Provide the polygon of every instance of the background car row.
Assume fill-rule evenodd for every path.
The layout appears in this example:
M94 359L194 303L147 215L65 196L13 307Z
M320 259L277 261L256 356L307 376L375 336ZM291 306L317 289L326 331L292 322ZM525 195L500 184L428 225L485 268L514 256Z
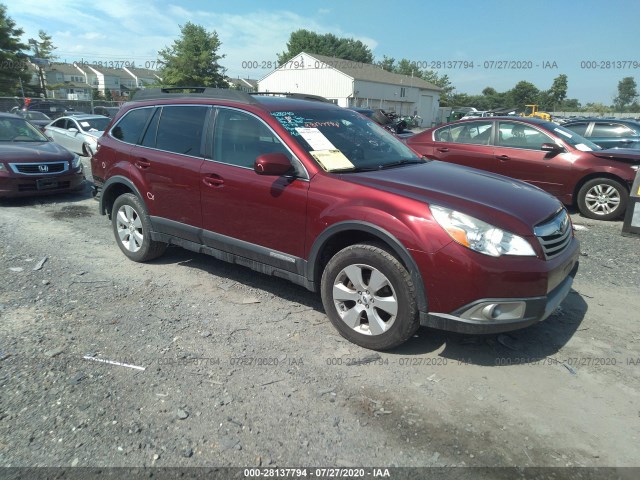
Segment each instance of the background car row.
M628 200L630 188L640 165L640 151L629 149L602 149L598 145L568 129L551 122L538 119L513 117L490 117L479 119L461 120L430 129L406 139L406 143L418 153L428 158L459 164L526 181L556 196L566 205L577 206L581 214L589 218L608 220L617 218L624 213Z
M110 122L110 118L100 115L80 115L78 116L68 116L59 118L48 125L44 129L45 135L60 145L78 154L91 157L97 148L97 141L104 131Z

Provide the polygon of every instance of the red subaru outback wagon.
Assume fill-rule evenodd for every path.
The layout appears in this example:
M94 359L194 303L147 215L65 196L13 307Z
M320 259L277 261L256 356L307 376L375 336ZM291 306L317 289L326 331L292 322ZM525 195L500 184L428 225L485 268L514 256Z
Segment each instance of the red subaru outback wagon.
M578 265L579 248L567 211L555 197L523 182L443 162L425 160L371 120L351 110L320 101L203 88L199 89L148 89L123 106L99 142L98 150L92 159L94 190L100 213L109 215L117 244L127 257L140 263L160 256L170 243L289 280L321 294L326 313L339 332L350 341L370 349L388 349L404 343L421 325L468 333L493 333L521 328L546 319L568 294Z

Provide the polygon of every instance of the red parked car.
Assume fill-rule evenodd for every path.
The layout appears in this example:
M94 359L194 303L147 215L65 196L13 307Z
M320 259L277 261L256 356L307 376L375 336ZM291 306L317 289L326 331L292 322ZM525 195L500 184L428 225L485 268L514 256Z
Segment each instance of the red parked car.
M140 262L159 257L170 243L295 282L313 291L320 291L327 315L342 336L369 349L389 349L409 339L420 325L472 333L500 332L524 327L547 318L568 294L578 265L579 249L567 211L556 198L528 184L450 164L424 160L373 121L353 111L323 102L202 88L183 92L177 89L146 89L131 102L123 106L101 139L91 162L99 212L110 217L117 245L129 259Z
M71 152L51 141L36 127L22 118L13 114L5 113L0 113L0 198L27 197L38 195L45 195L75 191L82 189L85 181L83 166L79 157Z
M537 186L559 198L567 206L577 205L581 214L589 218L605 220L615 219L623 215L627 205L630 189L640 164L640 151L624 149L603 150L595 144L570 130L551 122L538 119L510 117L493 117L458 121L430 129L408 138L406 142L414 151L429 158L463 165L522 180Z

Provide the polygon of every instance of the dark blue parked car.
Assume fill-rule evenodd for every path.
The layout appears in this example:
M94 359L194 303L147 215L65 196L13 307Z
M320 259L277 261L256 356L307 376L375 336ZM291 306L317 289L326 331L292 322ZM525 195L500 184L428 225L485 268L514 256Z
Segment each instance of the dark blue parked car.
M588 118L586 119L573 120L563 124L563 127L567 128L588 139L605 149L612 148L625 148L640 149L640 122L624 119L608 119Z

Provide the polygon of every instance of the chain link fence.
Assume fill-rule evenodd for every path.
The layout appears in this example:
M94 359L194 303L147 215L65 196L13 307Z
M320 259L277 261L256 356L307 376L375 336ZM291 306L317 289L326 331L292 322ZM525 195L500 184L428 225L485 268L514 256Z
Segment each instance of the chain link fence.
M70 100L53 98L43 99L43 98L36 101L49 101L54 102L57 104L63 105L67 108L71 107L76 111L80 112L93 113L92 108L98 106L120 107L124 102L120 101L93 100L93 102L89 100ZM9 112L15 107L22 107L23 103L24 103L22 97L0 97L0 112Z

